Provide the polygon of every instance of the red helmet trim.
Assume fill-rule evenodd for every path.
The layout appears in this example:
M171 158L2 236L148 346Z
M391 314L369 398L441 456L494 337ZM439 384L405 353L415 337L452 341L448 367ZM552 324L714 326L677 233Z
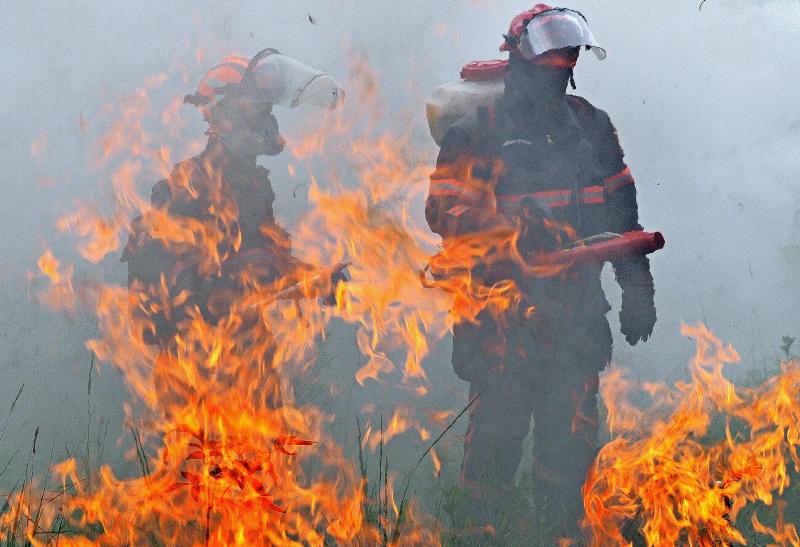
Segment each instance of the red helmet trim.
M198 85L198 94L209 99L214 97L216 89L224 87L227 85L235 85L241 83L244 74L249 62L249 59L239 56L229 56L222 60L222 62L207 72L203 77Z
M555 9L554 7L546 4L541 3L535 5L529 10L524 11L514 17L511 22L509 28L507 35L506 33L507 40L502 43L500 47L500 51L510 51L513 49L508 42L508 38L515 39L519 39L527 23L537 15L546 11Z

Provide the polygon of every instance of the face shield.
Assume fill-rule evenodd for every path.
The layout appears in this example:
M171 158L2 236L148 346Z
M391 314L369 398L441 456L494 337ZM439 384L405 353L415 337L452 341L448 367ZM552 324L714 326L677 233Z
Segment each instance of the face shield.
M603 60L606 56L606 52L596 41L589 28L586 20L583 15L576 11L562 8L557 8L542 12L534 17L527 25L520 36L517 48L521 55L528 60L532 60L536 57L549 51L566 49L575 47L590 49L594 52L598 59Z
M252 85L247 94L252 100L261 101L292 108L302 105L310 105L333 110L343 103L345 94L333 77L287 56L275 52L265 56L252 71Z

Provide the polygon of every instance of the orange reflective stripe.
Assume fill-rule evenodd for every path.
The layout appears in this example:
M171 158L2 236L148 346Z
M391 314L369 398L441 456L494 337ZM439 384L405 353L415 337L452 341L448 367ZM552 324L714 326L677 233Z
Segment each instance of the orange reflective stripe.
M568 206L573 203L573 190L569 189L558 189L539 192L520 194L514 194L497 196L498 207L502 209L513 209L519 207L521 202L526 199L533 199L552 208ZM580 189L579 202L587 204L602 204L605 202L604 193L604 187L599 185L587 187Z
M458 217L469 209L470 209L470 207L463 205L457 205L453 207L446 211L446 213L455 217Z
M623 170L615 175L605 178L604 181L606 184L613 183L625 176L631 176L630 168L627 165Z
M620 173L604 179L604 184L605 192L608 196L618 189L624 186L636 183L631 173L630 168L626 166Z
M432 196L453 196L474 203L480 200L481 194L480 192L470 188L463 182L453 179L431 179L429 194Z
M604 188L598 185L594 186L583 188L581 192L581 202L588 204L603 204L605 200L604 199Z

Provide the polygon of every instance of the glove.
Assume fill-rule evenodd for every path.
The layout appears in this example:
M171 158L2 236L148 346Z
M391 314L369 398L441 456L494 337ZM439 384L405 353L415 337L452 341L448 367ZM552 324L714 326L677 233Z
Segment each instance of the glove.
M633 346L639 341L646 341L652 333L657 318L653 298L652 289L648 290L638 287L624 290L622 296L622 306L619 314L621 330L629 344Z

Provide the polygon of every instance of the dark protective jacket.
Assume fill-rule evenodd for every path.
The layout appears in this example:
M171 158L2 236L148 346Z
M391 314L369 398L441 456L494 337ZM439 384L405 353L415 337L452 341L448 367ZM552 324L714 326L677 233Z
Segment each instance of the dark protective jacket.
M147 311L140 305L134 311L145 316L154 323L155 333L147 342L163 343L171 338L188 309L196 306L202 313L205 320L212 322L226 314L230 303L245 281L243 272L256 273L258 283L270 283L287 272L305 266L292 256L289 234L276 223L273 213L274 194L268 175L268 170L252 161L248 162L231 157L220 143L212 137L206 149L197 156L176 164L169 177L156 183L152 189L151 202L154 211L164 212L183 226L195 225L218 228L212 249L199 249L200 242L176 245L169 235L162 238L154 232L146 213L134 220L131 233L121 259L128 264L128 282L130 287L138 282L146 294L157 295L163 278L171 298L181 302L180 309L168 313ZM209 267L209 263L197 257L218 253L221 267ZM190 297L184 302L177 297L184 290Z
M496 214L521 220L522 226L520 245L523 252L542 245L544 234L538 229L525 232L533 211L542 211L556 220L571 225L581 238L608 231L619 233L642 229L639 223L634 178L625 162L615 129L606 113L579 96L564 95L557 100L532 107L509 88L514 83L507 80L506 91L491 107L478 109L457 122L444 137L426 204L426 217L433 231L441 235L446 246L448 238L483 229L492 224ZM535 288L563 303L572 322L584 323L578 330L600 333L595 339L597 347L589 350L600 369L610 357L611 341L605 314L610 308L604 296L600 282L600 266L583 268L557 280L516 280L524 287ZM654 322L653 285L647 257L641 256L613 262L616 277L623 291L623 333L632 321ZM481 339L480 334L468 332L476 326L456 326L454 345L454 363L475 353L462 338ZM493 325L479 327L491 331Z

